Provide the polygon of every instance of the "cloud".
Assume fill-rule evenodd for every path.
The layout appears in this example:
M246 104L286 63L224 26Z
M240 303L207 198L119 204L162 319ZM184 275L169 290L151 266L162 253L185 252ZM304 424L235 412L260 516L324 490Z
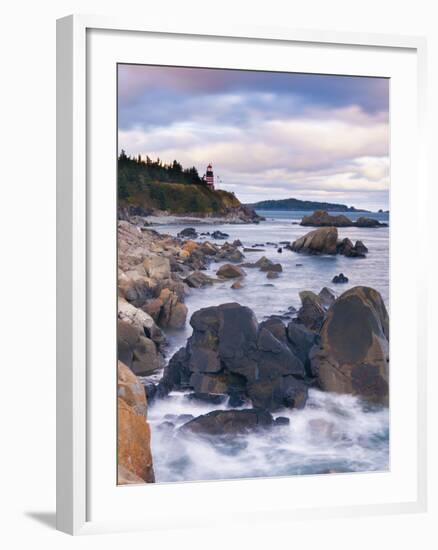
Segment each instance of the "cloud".
M343 116L358 117L370 114L386 119L388 115L388 105L383 101L375 101L377 96L373 86L365 79L360 94L356 93L357 83L346 85L337 92L333 86L320 86L320 78L333 78L318 76L314 84L316 91L309 93L301 86L262 88L256 86L246 89L237 87L227 91L221 88L204 93L165 87L160 89L157 81L139 91L135 86L136 94L129 100L125 100L119 94L119 127L125 129L135 125L147 128L189 120L214 124L232 124L242 126L261 119L271 119L304 115L318 118L318 112L330 110L335 114L338 110Z
M300 97L314 104L337 106L348 104L360 104L365 111L379 111L388 109L388 99L389 79L382 78L278 72L176 67L166 67L142 65L123 65L119 66L119 97L123 103L134 102L151 92L166 90L170 90L181 95L212 95L242 91L246 93L250 91L255 92L292 95Z
M234 191L246 203L275 195L281 198L291 196L348 202L356 201L356 206L387 207L389 183L389 158L388 81L384 79L197 69L132 66L120 66L119 71L119 147L131 154L146 154L169 162L176 159L185 166L195 165L201 173L209 162L213 162L216 172L222 179L221 187Z

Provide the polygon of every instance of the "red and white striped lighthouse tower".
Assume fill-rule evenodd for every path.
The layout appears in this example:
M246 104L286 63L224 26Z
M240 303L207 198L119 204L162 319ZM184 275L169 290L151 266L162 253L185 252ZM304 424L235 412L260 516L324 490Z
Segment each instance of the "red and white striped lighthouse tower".
M214 188L214 177L213 170L211 162L207 167L205 178L206 183L208 187L209 188L213 190Z

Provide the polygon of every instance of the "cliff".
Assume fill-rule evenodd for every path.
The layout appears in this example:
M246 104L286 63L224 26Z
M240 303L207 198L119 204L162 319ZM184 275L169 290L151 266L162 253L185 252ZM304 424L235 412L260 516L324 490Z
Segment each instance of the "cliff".
M163 211L175 215L192 215L202 217L213 216L218 217L242 214L243 217L251 218L256 217L249 208L243 206L234 194L221 190L210 190L205 185L197 184L151 182L142 184L141 189L131 188L128 197L119 198L119 209L128 208L132 213L140 215L152 215Z
M222 190L213 190L208 188L199 176L195 168L184 169L175 161L170 165L162 165L159 160L152 163L149 159L145 162L138 159L131 159L125 155L119 157L118 168L118 194L119 216L123 218L130 215L149 216L165 213L173 215L203 217L215 217L244 222L256 222L261 219L252 209L242 204L233 193Z

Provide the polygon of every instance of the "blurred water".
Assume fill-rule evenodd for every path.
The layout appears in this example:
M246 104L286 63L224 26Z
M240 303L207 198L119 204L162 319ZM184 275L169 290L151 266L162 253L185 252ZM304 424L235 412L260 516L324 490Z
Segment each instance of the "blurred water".
M201 415L216 409L225 409L228 405L207 405L188 400L183 393L174 392L166 399L156 401L149 407L149 419L152 430L152 448L157 482L222 479L363 471L379 471L388 469L389 445L389 411L385 408L370 407L357 398L311 390L309 399L303 411L283 410L275 415L290 418L290 425L273 427L262 434L207 438L186 433L182 436L177 435L177 428L185 421L176 419L181 414ZM204 289L192 289L186 300L189 311L186 327L181 330L168 332L169 345L168 356L185 344L192 331L188 321L192 313L201 308L228 302L236 302L249 307L254 311L259 321L270 315L283 313L291 306L300 307L299 292L304 289L319 292L323 286L330 286L339 294L356 285L371 286L379 291L389 307L389 229L339 228L339 237L363 241L370 251L365 259L349 258L342 256L305 256L283 249L282 253L276 252L282 241L293 241L313 229L297 225L305 212L260 212L267 220L259 224L239 225L213 225L203 224L197 227L198 233L219 230L229 234L228 243L239 238L245 247L263 243L264 251L245 253L245 261L254 262L263 256L282 264L283 270L278 279L268 280L266 274L256 269L247 268L243 288L235 291L231 287L233 281L220 282ZM182 225L156 226L159 232L175 235L182 229ZM336 285L331 283L333 276L341 272L349 278L349 284ZM212 263L206 274L214 276L222 263ZM387 221L388 214L373 214L372 217ZM363 213L348 213L349 218L356 219ZM169 420L175 425L174 429L168 425ZM209 236L197 240L211 240Z
M311 390L306 407L302 410L281 410L276 415L290 418L290 424L285 426L274 426L262 433L249 433L235 436L209 437L190 434L179 435L177 429L184 422L173 419L172 415L191 414L195 416L219 409L225 409L226 405L219 406L195 404L181 393L174 392L168 399L159 401L150 408L149 420L152 431L152 451L157 482L188 481L350 472L365 471L383 471L388 469L389 442L388 425L388 408L369 408L357 398L346 395L338 395ZM163 421L170 418L177 430L163 426Z

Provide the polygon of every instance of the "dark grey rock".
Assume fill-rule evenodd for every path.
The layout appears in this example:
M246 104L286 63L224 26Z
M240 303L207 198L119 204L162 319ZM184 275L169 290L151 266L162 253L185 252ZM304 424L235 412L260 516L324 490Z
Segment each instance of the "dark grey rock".
M259 325L252 311L248 308L235 303L231 303L202 309L194 313L190 322L193 328L193 333L186 346L175 354L165 371L165 375L160 383L169 392L171 387L178 389L188 387L198 394L217 394L240 397L237 401L241 407L243 396L249 397L254 405L272 410L284 406L286 401L291 404L289 393L292 386L291 376L300 381L305 377L305 369L302 361L295 353L288 340L285 327L281 320L269 319ZM266 398L269 393L271 398Z
M349 281L348 277L347 277L342 273L340 273L340 274L333 277L332 282L336 284L348 283Z
M242 410L222 410L214 411L196 418L185 424L180 429L180 433L189 432L193 433L218 436L227 434L234 435L256 430L269 428L273 423L273 418L271 414L265 410L251 409L244 409Z
M194 288L200 288L212 285L214 281L211 277L207 276L206 274L199 271L195 271L185 278L184 281L189 287Z
M193 239L198 237L198 234L195 228L191 227L188 227L179 232L177 236L181 238Z
M318 377L319 387L326 391L357 395L373 403L388 406L389 398L389 318L381 295L375 290L369 287L357 286L343 293L329 309L326 322L321 330L319 344L312 349L311 354L312 369Z
M225 239L229 237L229 234L219 231L221 230L217 230L212 233L211 232L211 237L215 239Z
M186 395L186 398L190 400L198 401L216 405L224 403L228 399L227 395L221 394L196 393L191 393Z

